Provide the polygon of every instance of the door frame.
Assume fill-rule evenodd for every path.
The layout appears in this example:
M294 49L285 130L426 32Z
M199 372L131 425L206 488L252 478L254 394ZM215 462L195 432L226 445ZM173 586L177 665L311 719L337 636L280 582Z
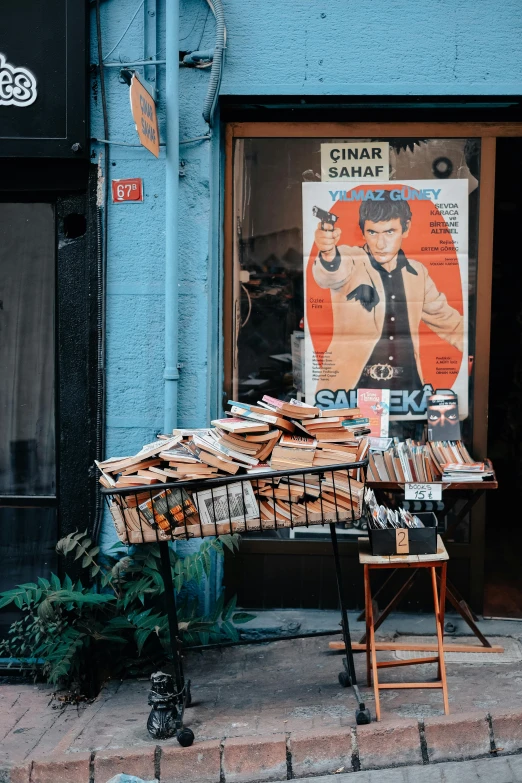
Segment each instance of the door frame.
M97 244L96 166L85 167L80 178L69 169L64 176L59 176L64 167L57 164L56 191L49 191L47 174L41 178L33 175L39 164L29 160L20 160L10 167L14 173L19 166L20 177L10 177L0 192L0 200L4 202L44 202L53 204L55 219L56 253L55 258L55 313L54 336L55 350L56 496L28 496L0 495L0 507L22 508L53 507L57 509L57 539L77 530L93 530L97 486L93 465L96 454L96 417L97 403L96 376L97 334L96 330ZM86 233L73 239L66 235L66 217L71 214L85 215ZM20 182L19 191L12 186Z

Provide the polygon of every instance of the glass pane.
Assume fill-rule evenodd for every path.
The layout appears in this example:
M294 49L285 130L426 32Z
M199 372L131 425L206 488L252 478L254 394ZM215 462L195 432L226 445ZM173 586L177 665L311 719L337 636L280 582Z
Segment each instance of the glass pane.
M253 138L234 141L233 243L235 318L234 372L231 384L234 400L255 401L265 394L283 398L299 397L327 408L331 403L356 405L356 388L391 388L390 435L420 440L425 426L427 388L456 390L459 397L462 439L470 445L472 433L480 145L480 139L359 139ZM383 276L384 258L361 228L361 204L380 199L406 204L402 220L392 208L393 220L400 223L395 257L405 279L399 317L384 304L395 297ZM345 164L343 180L327 181L321 153L359 144L361 148L386 148L390 161L383 164L382 181L364 179L367 162L332 158L339 174ZM316 234L321 218L312 214L315 206L336 216L340 234L315 279L313 268L319 260ZM331 282L337 262L345 264L344 245L357 266L356 283L345 285L346 279ZM377 204L364 226L386 222ZM351 321L345 317L347 299L354 314ZM387 349L391 344L396 346L401 362ZM329 360L334 369L328 386ZM366 302L366 292L374 298Z
M54 214L52 205L41 203L0 203L0 310L0 424L0 494L29 495L54 494L56 485L55 444L55 378L54 337L55 245Z
M17 585L37 581L39 575L49 579L50 572L57 572L57 556L55 549L57 538L57 522L55 509L45 508L26 509L22 508L0 508L0 561L2 565L0 572L0 592L11 589ZM20 614L13 604L0 611L0 638L4 637L10 624L19 618Z

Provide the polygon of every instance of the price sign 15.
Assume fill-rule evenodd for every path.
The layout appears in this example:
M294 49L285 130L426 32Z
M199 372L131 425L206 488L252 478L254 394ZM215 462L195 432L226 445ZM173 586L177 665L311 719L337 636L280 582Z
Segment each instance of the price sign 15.
M143 202L143 180L140 178L131 178L129 179L122 179L112 180L112 195L113 203L132 202Z
M405 499L409 500L428 501L441 500L442 496L442 483L405 483Z

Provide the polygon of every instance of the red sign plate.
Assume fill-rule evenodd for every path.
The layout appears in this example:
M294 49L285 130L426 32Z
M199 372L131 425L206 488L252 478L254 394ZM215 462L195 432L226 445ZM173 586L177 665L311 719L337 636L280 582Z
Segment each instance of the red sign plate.
M112 195L113 203L132 202L143 202L143 180L140 178L131 178L129 179L122 179L112 180Z

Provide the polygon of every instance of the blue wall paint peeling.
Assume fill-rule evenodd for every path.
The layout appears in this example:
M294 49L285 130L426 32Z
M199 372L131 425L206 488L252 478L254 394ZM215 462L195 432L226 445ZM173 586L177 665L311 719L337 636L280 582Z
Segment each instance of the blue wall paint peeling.
M255 2L224 0L228 35L222 94L231 95L411 95L502 95L522 93L522 18L520 0L499 2L468 0L331 0L326 4L310 0ZM163 406L163 297L165 241L164 154L157 160L144 149L111 146L110 178L144 177L145 202L141 205L110 205L107 306L107 455L132 453L155 436L161 426ZM217 413L222 368L220 334L221 290L220 244L222 197L220 186L220 141L217 128L213 140L181 146L179 243L180 258L179 344L180 348L179 426L202 426ZM201 114L210 69L180 69L180 140L189 139L209 132ZM180 51L213 48L215 23L205 0L181 0ZM130 112L128 90L120 81L118 68L105 68L111 140L138 143ZM104 53L108 53L121 36L140 0L106 0L101 6ZM108 61L130 61L143 58L143 9ZM99 88L93 80L91 135L101 139L103 130ZM164 140L164 66L157 66L159 137ZM165 59L165 2L158 2L158 59ZM92 63L97 61L95 23L92 18ZM93 144L93 160L105 155L105 145ZM103 540L113 540L112 524L105 524Z

